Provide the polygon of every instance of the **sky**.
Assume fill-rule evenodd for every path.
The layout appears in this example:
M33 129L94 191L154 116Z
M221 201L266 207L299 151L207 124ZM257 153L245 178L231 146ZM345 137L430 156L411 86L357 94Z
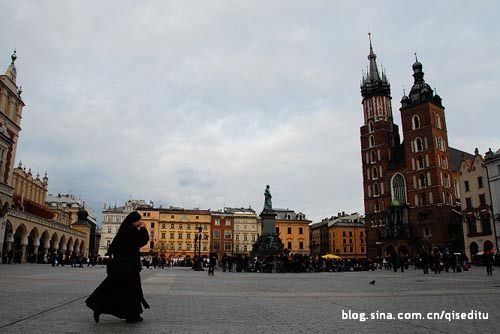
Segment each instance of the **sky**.
M384 67L391 84L395 122L400 125L399 109L403 88L410 89L413 82L411 66L417 53L425 73L425 79L443 99L450 146L469 152L500 148L499 114L500 60L498 1L288 1L22 1L0 0L0 71L7 70L13 49L17 50L17 82L23 89L24 108L16 159L36 173L48 173L50 194L71 193L81 197L100 216L104 203L122 205L129 199L153 200L156 205L217 210L225 207L253 207L259 214L263 206L265 185L270 184L274 207L303 212L313 223L341 212L364 212L359 130L363 122L360 89L361 74L368 64L370 31L378 65Z

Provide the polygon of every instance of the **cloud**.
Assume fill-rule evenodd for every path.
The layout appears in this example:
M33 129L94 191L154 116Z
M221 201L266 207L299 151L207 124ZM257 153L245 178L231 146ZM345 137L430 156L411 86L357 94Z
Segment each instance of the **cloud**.
M359 129L363 121L359 83L361 72L367 64L368 43L366 32L371 30L378 63L384 65L392 84L393 103L396 122L400 123L397 109L404 85L408 90L412 83L411 66L415 51L423 63L427 81L438 90L446 107L449 142L452 146L471 151L477 146L482 151L500 144L496 123L499 98L493 88L499 86L500 45L490 42L498 36L499 25L494 15L500 5L495 2L478 4L460 1L452 4L424 1L408 15L407 5L396 1L333 3L321 1L185 2L149 2L121 1L119 6L112 2L87 2L2 1L0 40L0 59L7 68L12 47L18 49L18 82L23 85L25 103L17 157L35 171L48 171L50 192L72 192L81 195L99 213L103 202L118 204L132 197L154 200L156 204L218 209L224 206L251 206L258 210L262 207L264 186L270 183L274 206L299 210L315 221L342 211L363 211Z

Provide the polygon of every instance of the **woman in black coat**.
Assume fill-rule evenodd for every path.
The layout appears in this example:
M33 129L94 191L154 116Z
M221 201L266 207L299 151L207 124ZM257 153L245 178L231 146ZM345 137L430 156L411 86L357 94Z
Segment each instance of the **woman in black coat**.
M144 223L140 221L141 215L136 211L132 211L125 219L120 226L119 230L108 249L108 254L113 256L111 261L114 266L108 268L108 275L106 278L89 297L86 301L87 306L93 310L95 323L99 322L99 318L100 314L110 314L122 319L126 319L127 322L138 322L143 320L140 316L143 310L141 304L146 308L150 308L143 296L140 275L141 266L140 261L140 248L145 245L149 240L148 232Z

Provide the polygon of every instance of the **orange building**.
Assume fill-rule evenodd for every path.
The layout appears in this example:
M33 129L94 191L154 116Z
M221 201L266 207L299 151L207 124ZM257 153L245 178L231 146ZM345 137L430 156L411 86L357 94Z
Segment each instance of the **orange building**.
M343 258L349 259L353 258L360 259L366 258L366 235L364 222L358 213L349 214L341 213L337 217L333 217L328 221L329 247L329 253L337 255Z
M280 238L285 248L292 254L310 254L309 239L309 225L311 221L306 219L304 214L300 212L296 214L293 210L285 209L273 209L277 212L276 221L276 231Z
M149 242L145 246L140 249L141 254L158 255L162 253L166 250L166 243L162 242L159 242L161 236L160 231L159 216L159 210L157 209L146 207L138 208L137 211L142 217L141 219L145 224L148 231L149 237Z

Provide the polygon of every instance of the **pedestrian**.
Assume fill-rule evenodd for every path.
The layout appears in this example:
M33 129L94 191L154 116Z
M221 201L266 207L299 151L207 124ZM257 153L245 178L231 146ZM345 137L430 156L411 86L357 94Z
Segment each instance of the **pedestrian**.
M216 257L214 253L210 253L209 260L208 268L209 268L208 273L209 277L211 274L212 276L214 275L214 271L217 261Z
M483 259L486 266L487 275L492 275L493 269L493 255L491 251L487 252L485 252L484 256L483 254Z
M148 243L149 237L145 224L140 221L141 215L136 211L132 211L125 219L120 226L119 230L108 249L109 254L113 256L108 263L107 271L108 275L104 280L89 297L86 301L87 306L93 310L94 314L94 320L98 323L101 314L110 314L132 323L144 320L140 315L143 311L141 307L150 308L145 300L143 294L140 277L140 248Z

